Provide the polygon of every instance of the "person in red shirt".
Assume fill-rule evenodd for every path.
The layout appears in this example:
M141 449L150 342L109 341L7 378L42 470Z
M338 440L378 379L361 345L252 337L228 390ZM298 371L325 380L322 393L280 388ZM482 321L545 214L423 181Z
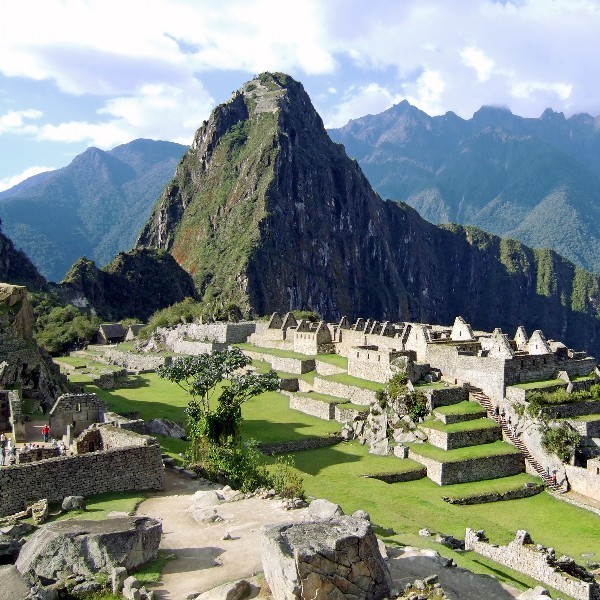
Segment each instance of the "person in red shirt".
M45 423L41 430L42 432L44 442L48 442L48 438L50 430L49 426L46 424Z

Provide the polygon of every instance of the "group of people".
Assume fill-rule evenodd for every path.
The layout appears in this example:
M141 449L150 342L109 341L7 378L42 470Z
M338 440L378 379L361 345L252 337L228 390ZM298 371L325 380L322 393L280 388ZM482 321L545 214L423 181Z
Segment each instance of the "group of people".
M16 460L16 449L13 442L11 438L7 437L3 432L0 435L0 466L5 466L15 464Z

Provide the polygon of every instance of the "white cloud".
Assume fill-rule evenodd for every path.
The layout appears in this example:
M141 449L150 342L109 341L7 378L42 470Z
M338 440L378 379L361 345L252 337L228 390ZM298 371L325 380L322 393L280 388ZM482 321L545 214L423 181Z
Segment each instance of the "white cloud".
M471 67L476 71L477 78L480 82L484 82L490 79L494 65L494 61L487 56L478 48L471 46L462 50L460 54L466 66Z
M21 182L37 174L54 170L54 167L40 166L32 166L19 173L18 174L0 179L0 192L11 188Z
M442 100L446 85L440 72L439 71L426 69L413 84L406 85L406 89L410 91L406 98L410 102L429 114L438 114L443 111L443 107Z
M568 100L572 93L573 87L571 84L561 83L547 83L536 81L529 82L520 82L513 85L511 89L512 95L517 98L529 99L534 94L537 92L549 92L557 97L558 99L563 101Z
M24 109L26 110L10 111L0 116L0 135L9 133L14 134L22 134L35 132L38 128L27 121L39 120L44 115L41 111L34 109Z

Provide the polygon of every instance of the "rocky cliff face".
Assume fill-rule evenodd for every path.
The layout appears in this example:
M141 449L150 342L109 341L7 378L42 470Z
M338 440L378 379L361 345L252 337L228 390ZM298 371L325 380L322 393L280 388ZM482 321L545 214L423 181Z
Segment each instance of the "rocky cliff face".
M517 242L507 241L469 227L437 227L423 220L414 209L402 203L384 202L371 188L356 162L348 158L342 146L332 143L301 84L282 74L263 74L243 86L227 103L220 105L198 131L193 144L154 209L138 240L138 246L166 249L192 275L201 298L208 303L237 302L259 314L296 308L312 308L327 318L367 316L382 319L449 323L460 313L477 328L501 327L510 333L522 322L528 329L542 328L548 335L591 350L599 345L600 322L597 317L599 280L549 251L533 251Z
M0 232L0 281L8 281L12 283L26 285L31 289L38 290L44 288L46 283L43 277L24 252L17 250L11 240Z
M60 375L58 366L53 363L49 355L37 346L32 336L34 318L33 311L28 299L27 288L0 282L0 388L18 388L24 398L32 398L49 407L58 396L66 390L66 379Z
M155 311L180 301L187 297L195 297L196 292L191 278L167 252L144 249L118 254L114 260L102 269L98 269L92 261L82 258L75 263L57 289L63 300L81 307L91 308L105 319L117 320L127 317L134 317L146 321Z

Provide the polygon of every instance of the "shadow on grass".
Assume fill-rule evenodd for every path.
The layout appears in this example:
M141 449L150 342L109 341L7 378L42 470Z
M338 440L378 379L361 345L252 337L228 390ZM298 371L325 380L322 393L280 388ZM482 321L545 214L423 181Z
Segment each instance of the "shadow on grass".
M308 423L296 422L270 422L265 420L247 419L243 419L242 434L245 439L252 438L260 442L264 442L269 443L273 442L296 441L327 435L328 431L315 431L314 426ZM301 430L308 428L314 432L303 434Z
M523 588L529 587L525 581L518 579L499 569L493 567L488 564L476 559L472 559L472 562L482 567L491 572L501 581L507 582L508 581L512 582Z
M326 452L322 452L316 453L311 451L297 452L294 455L294 463L296 468L310 475L317 475L323 470L329 467L346 463L352 463L359 462L361 457L342 452L334 447L329 447Z

